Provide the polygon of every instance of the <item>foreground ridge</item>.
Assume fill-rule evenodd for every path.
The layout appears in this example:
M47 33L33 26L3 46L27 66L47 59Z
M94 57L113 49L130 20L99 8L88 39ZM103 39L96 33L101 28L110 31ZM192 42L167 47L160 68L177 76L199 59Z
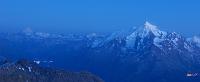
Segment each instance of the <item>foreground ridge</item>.
M28 60L23 59L18 61L14 62L3 61L3 63L0 67L0 82L104 82L100 78L88 72L69 72L62 70L47 68L41 67L36 64L36 63L28 61Z

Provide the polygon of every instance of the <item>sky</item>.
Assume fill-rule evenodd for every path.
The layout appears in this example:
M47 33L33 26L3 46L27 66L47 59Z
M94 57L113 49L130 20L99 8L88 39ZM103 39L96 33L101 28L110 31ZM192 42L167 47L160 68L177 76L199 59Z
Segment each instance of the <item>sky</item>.
M87 33L92 32L107 33L121 30L126 29L133 27L138 27L142 26L145 21L148 21L158 26L162 30L171 31L175 31L184 35L189 36L200 34L200 1L198 0L0 0L0 32L14 32L19 31L26 28L31 28L36 31L58 33Z

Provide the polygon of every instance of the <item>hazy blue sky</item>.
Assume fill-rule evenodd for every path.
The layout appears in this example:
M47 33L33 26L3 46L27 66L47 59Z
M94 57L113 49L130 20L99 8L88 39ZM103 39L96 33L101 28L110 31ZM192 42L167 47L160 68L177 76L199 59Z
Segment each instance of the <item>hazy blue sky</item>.
M200 34L200 1L198 0L140 0L0 0L0 28L1 32L4 31L18 31L26 27L30 27L37 31L52 32L60 32L64 33L73 32L111 32L116 31L122 29L130 28L134 26L139 26L143 25L144 21L147 20L159 26L162 30L175 31L179 32L183 34L188 35Z

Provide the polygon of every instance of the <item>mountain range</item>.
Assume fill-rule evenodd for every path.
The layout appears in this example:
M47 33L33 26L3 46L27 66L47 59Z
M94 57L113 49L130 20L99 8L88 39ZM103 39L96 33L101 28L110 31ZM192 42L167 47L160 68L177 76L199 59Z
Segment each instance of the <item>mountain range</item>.
M107 82L145 82L149 81L158 82L175 82L179 81L184 82L199 82L200 67L200 36L195 36L191 38L187 38L180 34L175 32L167 32L159 30L158 27L148 22L145 22L144 26L137 28L133 28L126 30L115 32L111 34L101 35L95 33L87 34L54 34L39 32L35 32L30 29L25 29L24 31L17 33L0 33L0 55L8 58L14 60L18 59L23 58L29 59L35 61L39 61L41 65L72 70L74 71L86 70L96 74L103 78ZM52 61L50 62L43 62L45 61Z

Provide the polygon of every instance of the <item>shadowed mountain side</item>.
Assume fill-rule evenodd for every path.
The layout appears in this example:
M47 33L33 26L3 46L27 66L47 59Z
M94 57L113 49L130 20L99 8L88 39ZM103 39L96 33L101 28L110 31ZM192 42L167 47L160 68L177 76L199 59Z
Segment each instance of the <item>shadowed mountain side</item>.
M25 60L19 60L19 61L12 63L14 62L3 61L3 63L1 63L0 70L0 82L104 82L103 80L96 76L90 73L86 72L78 72L80 73L74 72L66 72L68 71L54 69L41 67L36 64L36 63Z

